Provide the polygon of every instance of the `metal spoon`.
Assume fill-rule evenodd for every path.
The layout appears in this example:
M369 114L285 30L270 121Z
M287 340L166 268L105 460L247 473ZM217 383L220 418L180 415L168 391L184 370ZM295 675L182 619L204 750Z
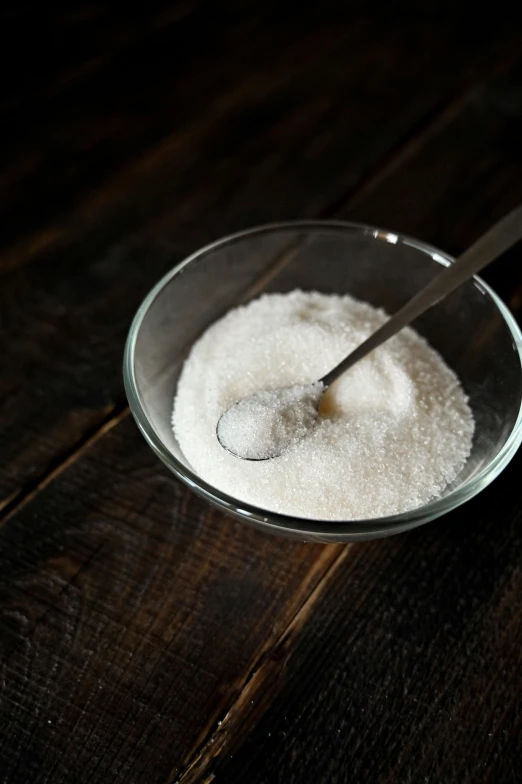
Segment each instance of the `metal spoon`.
M414 296L394 315L381 327L316 383L322 386L322 393L317 396L316 415L312 418L310 428L314 425L322 396L328 387L355 364L453 291L459 286L481 270L522 238L522 204L504 217L491 228L453 263L439 274ZM223 440L224 422L230 423L230 417L249 400L259 405L260 401L258 397L262 394L264 402L270 394L275 402L280 399L282 388L272 390L254 393L234 404L219 419L216 429L217 437L222 447L239 458L251 460L262 460L274 458L283 453L295 440L289 432L287 443L281 443L280 437L276 446L260 456L254 456L236 453L232 444Z

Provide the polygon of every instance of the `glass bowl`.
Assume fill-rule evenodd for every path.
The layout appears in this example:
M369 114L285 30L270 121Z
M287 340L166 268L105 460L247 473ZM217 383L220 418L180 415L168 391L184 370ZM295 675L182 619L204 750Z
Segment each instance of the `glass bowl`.
M471 456L459 475L436 500L407 513L374 519L337 521L299 518L273 513L232 498L206 483L193 472L178 445L171 427L173 400L180 371L192 344L210 324L231 308L259 296L261 292L286 292L296 288L332 293L347 293L392 313L444 267L452 263L451 257L416 240L373 227L334 221L301 221L273 224L237 233L204 247L170 271L148 294L133 320L125 349L124 380L131 411L147 442L172 472L203 498L233 516L266 531L295 538L326 542L355 541L387 536L419 526L459 506L485 488L510 461L522 439L522 335L512 315L495 293L478 278L471 280L414 322L414 328L436 348L460 377L477 422Z

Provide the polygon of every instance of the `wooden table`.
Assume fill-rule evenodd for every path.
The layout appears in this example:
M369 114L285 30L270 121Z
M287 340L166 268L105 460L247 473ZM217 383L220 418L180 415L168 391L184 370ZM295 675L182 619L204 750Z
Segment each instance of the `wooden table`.
M109 3L79 3L45 15L41 7L13 3L1 27L12 48L8 83L2 93L0 319L2 346L0 393L0 511L1 782L66 784L195 782L407 784L506 784L522 781L522 520L521 453L487 491L461 509L410 534L354 546L306 544L263 535L212 510L172 477L150 451L130 418L120 378L123 345L133 312L153 283L188 253L227 232L274 219L333 216L379 224L458 252L522 198L522 30L517 19L449 2L305 3L298 14L276 0L205 4L187 0L116 11ZM485 274L517 315L522 313L522 253L516 249Z

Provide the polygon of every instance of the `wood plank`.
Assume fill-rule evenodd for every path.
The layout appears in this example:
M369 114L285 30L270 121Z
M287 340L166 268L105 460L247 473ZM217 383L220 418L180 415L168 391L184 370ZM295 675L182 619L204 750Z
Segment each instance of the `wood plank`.
M4 459L0 471L0 498L5 505L35 488L42 479L125 404L119 368L124 340L133 312L150 286L176 261L208 240L246 225L277 218L324 214L345 188L353 189L361 177L407 137L413 124L421 124L466 84L471 69L475 80L497 60L499 47L504 59L518 43L517 33L503 23L488 27L490 47L485 48L481 36L466 39L466 45L452 47L464 21L457 10L452 25L434 9L412 14L401 26L378 20L365 5L342 26L327 15L317 29L317 13L305 14L297 27L285 16L282 35L259 61L253 56L243 73L233 53L228 60L223 49L216 70L225 69L227 76L206 114L193 105L182 125L154 151L90 197L68 217L4 256L0 300L2 341L6 347L0 383L0 447ZM429 43L446 41L448 53L433 71ZM57 126L74 136L74 128L65 121ZM75 200L66 186L62 198ZM66 155L76 156L74 145Z
M185 769L185 781L240 776L241 756L230 770L219 767L234 739L240 740L274 700L288 699L286 736L267 742L267 724L261 722L251 744L267 750L266 762L256 751L257 769L247 771L256 780L278 780L274 759L278 758L285 773L307 745L309 769L295 780L314 780L322 760L331 758L332 781L352 746L332 746L332 736L346 713L354 725L347 737L355 745L359 713L367 710L382 724L379 751L395 738L387 763L389 780L399 763L407 773L415 747L397 764L405 723L412 718L422 735L419 771L433 763L427 733L438 731L459 698L458 715L465 720L467 687L481 688L497 656L506 676L487 696L492 725L508 748L512 742L511 719L515 717L506 693L515 671L512 644L520 633L509 591L519 589L516 567L521 538L513 532L520 519L520 501L515 487L521 459L487 493L466 508L470 518L459 512L416 533L351 549L305 545L263 536L210 510L162 470L130 422L125 420L89 449L0 530L3 669L2 738L4 775L16 782L117 781L171 781ZM493 177L516 166L501 127L476 123L473 100L457 121L476 145L478 164L486 148L496 160ZM441 730L439 751L446 751L444 774L453 763L465 777L474 747L466 759ZM487 177L471 192L476 212L485 211L491 199ZM306 701L315 734L323 721L325 732L314 745L304 709L308 688L322 711ZM359 745L358 771L380 755ZM441 144L445 159L459 166L460 156ZM412 713L404 705L403 683L410 689ZM432 205L416 212L420 228ZM431 166L433 149L417 152ZM330 701L337 727L325 720ZM496 758L494 771L504 771L502 758ZM477 671L482 644L489 646ZM451 241L440 234L438 242L445 247ZM404 190L411 181L405 164ZM352 689L358 700L347 706ZM440 200L440 212L453 203ZM254 698L254 715L245 707ZM380 729L370 721L364 731Z
M312 546L263 536L212 511L172 477L158 470L157 460L146 446L129 418L38 496L38 508L29 505L1 529L0 642L2 649L1 780L69 782L71 777L104 781L109 776L135 781L162 781L185 752L243 686L242 677L262 658L268 641L281 632L338 553L339 547Z
M235 782L247 778L253 782L318 780L399 781L517 782L520 778L519 761L522 693L520 641L522 637L521 578L518 566L522 553L522 501L518 482L522 461L520 452L505 473L481 496L454 513L418 531L390 540L352 547L325 579L302 623L292 623L230 711L196 755L180 780L185 784L197 781ZM450 251L458 252L503 213L522 200L522 160L515 142L522 130L522 113L517 110L522 66L516 66L508 77L496 80L472 97L461 114L393 171L372 183L356 204L340 213L344 216L420 236ZM518 246L485 275L515 308L522 280L522 249ZM240 750L234 746L250 732Z

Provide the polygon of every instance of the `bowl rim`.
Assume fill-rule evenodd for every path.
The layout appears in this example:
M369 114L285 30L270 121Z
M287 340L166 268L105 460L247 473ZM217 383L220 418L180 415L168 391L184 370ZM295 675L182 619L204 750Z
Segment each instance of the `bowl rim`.
M522 399L516 422L505 444L495 457L474 476L446 496L432 501L418 508L403 513L377 518L337 520L303 518L270 511L239 500L219 490L206 482L190 469L183 465L157 435L141 401L134 369L134 360L137 337L144 318L156 298L170 281L192 262L199 260L216 249L246 238L282 230L330 230L360 234L378 241L409 246L421 251L443 266L451 266L455 258L436 247L404 234L371 225L341 220L290 220L264 224L233 233L207 244L188 256L164 275L146 295L133 318L125 345L123 367L124 385L131 412L144 438L157 455L177 477L207 501L234 516L277 533L293 536L301 534L311 537L329 537L333 541L342 541L344 537L352 539L362 539L407 530L432 520L456 508L476 495L493 481L510 461L522 441ZM510 331L522 367L522 332L510 310L492 288L477 275L472 280L492 300Z

